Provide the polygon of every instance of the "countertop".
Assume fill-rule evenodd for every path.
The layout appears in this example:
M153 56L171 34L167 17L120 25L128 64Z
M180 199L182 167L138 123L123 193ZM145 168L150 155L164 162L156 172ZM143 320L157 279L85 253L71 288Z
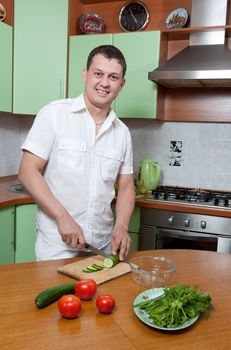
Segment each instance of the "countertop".
M20 183L16 174L11 176L4 177L0 177L0 208L2 208L19 204L29 204L34 203L34 202L31 197L27 194L20 193L16 193L8 191L8 187L11 185L18 184Z
M195 213L203 215L214 215L224 217L231 217L231 208L226 208L208 207L200 205L196 205L188 203L186 204L177 203L172 203L164 201L149 201L144 198L136 198L136 207L145 208L153 208L163 210L175 211L178 212ZM16 174L11 176L0 177L0 208L20 204L29 204L34 203L31 197L27 194L9 192L7 188L11 185L20 183Z
M164 255L172 259L176 264L176 270L169 284L185 283L191 286L195 284L199 286L201 291L209 291L213 300L213 307L210 317L206 319L202 317L191 327L179 332L163 332L146 325L137 318L133 310L133 302L136 297L147 288L138 285L134 282L130 273L114 279L98 286L97 294L108 293L116 298L116 307L112 314L108 315L100 314L95 308L95 300L83 302L83 308L78 318L72 320L68 320L61 317L57 309L57 301L43 309L37 309L34 303L35 296L46 288L76 280L57 272L57 267L80 259L57 260L46 262L34 262L0 266L1 283L0 294L0 308L1 312L0 333L0 350L15 349L19 350L40 349L44 350L57 349L82 349L128 350L132 349L159 350L195 350L202 349L225 350L230 349L231 281L230 277L231 265L231 255L214 252L190 250L157 250L131 253L127 260L134 256L141 255Z

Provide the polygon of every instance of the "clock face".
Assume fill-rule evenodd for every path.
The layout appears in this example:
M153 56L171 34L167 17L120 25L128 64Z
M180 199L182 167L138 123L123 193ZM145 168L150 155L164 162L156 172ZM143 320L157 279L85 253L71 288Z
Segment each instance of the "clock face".
M149 14L147 9L143 3L139 2L130 2L126 4L125 4L121 10L119 16L119 22L121 29L128 32L137 31L138 31L142 29L148 24L149 18Z

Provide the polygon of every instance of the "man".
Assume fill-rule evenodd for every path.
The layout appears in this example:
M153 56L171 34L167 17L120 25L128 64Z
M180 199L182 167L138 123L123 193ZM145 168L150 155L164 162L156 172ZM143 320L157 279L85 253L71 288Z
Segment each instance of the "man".
M84 250L85 241L109 253L115 254L120 249L120 260L124 260L132 243L128 233L128 224L134 208L133 155L131 138L128 128L119 120L111 109L111 104L123 87L125 83L126 62L121 52L115 47L111 45L104 45L93 49L88 58L87 68L83 70L83 76L85 87L83 94L76 98L60 100L52 102L40 110L28 135L22 147L23 153L19 171L19 178L31 196L38 205L38 210L36 218L36 254L37 260L44 260L74 257ZM118 186L118 195L116 203L116 220L113 228L113 217L110 205L114 195L114 185L117 180Z

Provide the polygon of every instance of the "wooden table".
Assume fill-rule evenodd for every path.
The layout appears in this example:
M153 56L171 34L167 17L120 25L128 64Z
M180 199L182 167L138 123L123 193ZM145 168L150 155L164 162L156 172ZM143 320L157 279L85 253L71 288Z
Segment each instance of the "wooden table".
M213 252L203 251L173 250L161 250L132 253L128 259L135 255L164 255L174 260L177 267L176 271L170 282L172 284L178 283L197 284L203 291L208 290L212 295L214 309L209 319L201 319L192 327L180 332L162 332L154 329L142 323L135 315L132 307L135 297L142 292L145 288L134 283L130 273L98 286L98 293L108 293L116 297L117 307L111 315L104 315L97 312L94 301L83 301L83 309L78 319L68 320L61 317L58 311L56 302L43 309L38 310L35 306L34 301L35 296L42 290L52 286L73 281L70 277L57 273L57 267L76 260L71 259L46 262L5 265L0 266L1 285L0 290L0 349L44 350L49 349L100 349L119 350L140 349L145 350L152 349L188 350L192 349L199 350L230 349L231 328L230 324L231 312L231 255Z

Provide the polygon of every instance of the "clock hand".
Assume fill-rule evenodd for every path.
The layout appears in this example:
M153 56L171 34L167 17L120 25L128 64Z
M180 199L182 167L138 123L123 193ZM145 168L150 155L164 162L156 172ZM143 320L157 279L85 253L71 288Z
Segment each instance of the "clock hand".
M136 24L137 25L138 25L137 21L130 7L129 6L129 10L131 14L131 15L134 20Z

